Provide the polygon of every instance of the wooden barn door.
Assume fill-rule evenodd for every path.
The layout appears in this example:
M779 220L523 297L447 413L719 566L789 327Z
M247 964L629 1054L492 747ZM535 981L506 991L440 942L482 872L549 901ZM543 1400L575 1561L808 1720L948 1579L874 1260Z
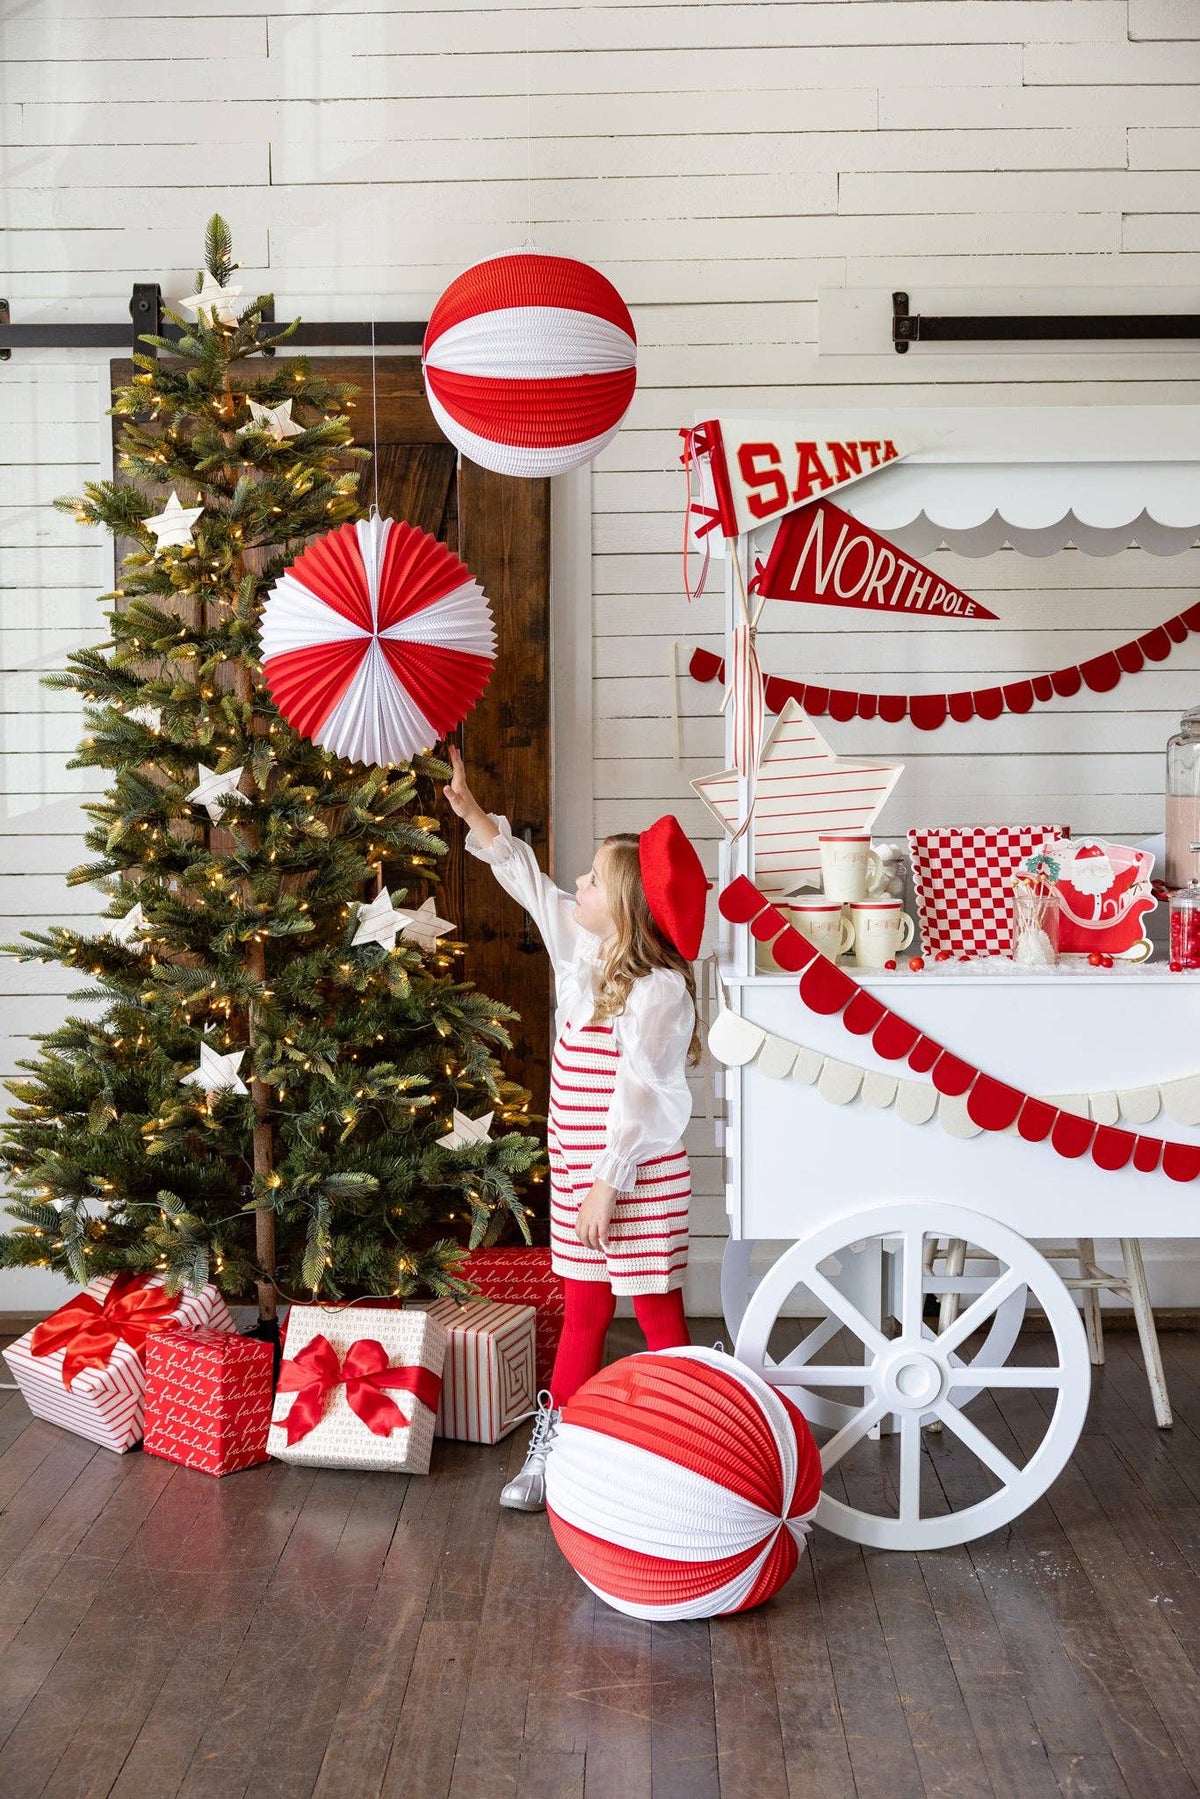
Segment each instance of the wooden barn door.
M489 689L458 735L479 798L490 810L505 811L547 866L550 807L549 629L549 483L495 475L459 458L436 424L425 398L417 357L385 356L376 359L374 404L378 439L378 502L382 515L406 520L442 539L467 564L491 600L499 650ZM553 985L545 953L517 907L500 891L487 867L462 852L462 827L439 799L436 809L451 847L438 900L438 911L453 920L467 945L462 976L520 1013L512 1050L501 1057L509 1076L531 1090L534 1113L546 1112ZM357 387L353 418L357 443L369 448L373 438L371 357L321 358L321 375ZM376 471L367 463L359 492L364 508L375 499ZM114 387L128 383L133 365L114 361L111 372Z

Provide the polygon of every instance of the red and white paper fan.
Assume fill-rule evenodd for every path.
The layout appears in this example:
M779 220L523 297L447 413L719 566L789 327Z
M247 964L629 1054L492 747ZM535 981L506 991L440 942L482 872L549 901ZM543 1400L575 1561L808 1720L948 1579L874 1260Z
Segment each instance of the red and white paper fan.
M406 523L373 516L330 532L307 548L274 584L264 606L260 632L265 680L282 717L301 735L349 761L371 764L400 763L429 748L461 722L487 688L497 643L488 600L466 567L437 539Z
M486 260L465 271L443 292L432 312L424 341L423 362L427 397L438 423L451 442L473 461L495 472L533 478L563 473L590 461L615 433L633 397L636 381L636 334L629 311L611 281L584 262L538 252L523 251Z

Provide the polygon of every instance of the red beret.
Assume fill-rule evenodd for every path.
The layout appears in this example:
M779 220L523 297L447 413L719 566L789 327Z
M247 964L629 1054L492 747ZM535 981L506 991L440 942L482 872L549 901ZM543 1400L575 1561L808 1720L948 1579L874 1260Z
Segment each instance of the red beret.
M689 962L698 956L702 937L708 884L697 852L673 815L665 815L639 835L639 861L643 886L651 915L661 932Z

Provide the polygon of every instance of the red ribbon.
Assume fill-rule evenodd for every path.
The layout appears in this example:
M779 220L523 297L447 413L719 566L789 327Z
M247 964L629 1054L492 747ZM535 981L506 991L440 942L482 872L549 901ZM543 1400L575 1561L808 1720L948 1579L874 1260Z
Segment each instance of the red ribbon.
M348 1350L343 1364L325 1336L318 1334L292 1359L285 1359L281 1365L277 1391L298 1393L284 1423L289 1446L306 1436L320 1420L328 1396L339 1386L345 1384L349 1406L374 1434L385 1437L398 1428L407 1428L409 1421L383 1388L410 1392L433 1412L438 1408L442 1379L424 1367L389 1367L387 1353L376 1339L359 1339Z
M32 1355L45 1356L66 1348L61 1375L68 1392L75 1377L86 1368L106 1368L118 1340L126 1342L143 1361L146 1335L170 1327L178 1309L180 1297L167 1294L161 1285L149 1287L149 1276L126 1272L118 1274L102 1302L85 1291L34 1328L30 1345Z

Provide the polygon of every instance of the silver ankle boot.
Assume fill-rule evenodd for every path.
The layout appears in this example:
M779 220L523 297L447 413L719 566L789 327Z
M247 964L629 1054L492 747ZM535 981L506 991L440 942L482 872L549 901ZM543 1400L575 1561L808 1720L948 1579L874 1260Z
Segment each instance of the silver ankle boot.
M538 1405L526 1459L520 1472L504 1487L500 1496L500 1507L526 1512L537 1512L545 1509L545 1466L554 1441L561 1414L560 1410L552 1407L550 1394L544 1391L538 1394Z

